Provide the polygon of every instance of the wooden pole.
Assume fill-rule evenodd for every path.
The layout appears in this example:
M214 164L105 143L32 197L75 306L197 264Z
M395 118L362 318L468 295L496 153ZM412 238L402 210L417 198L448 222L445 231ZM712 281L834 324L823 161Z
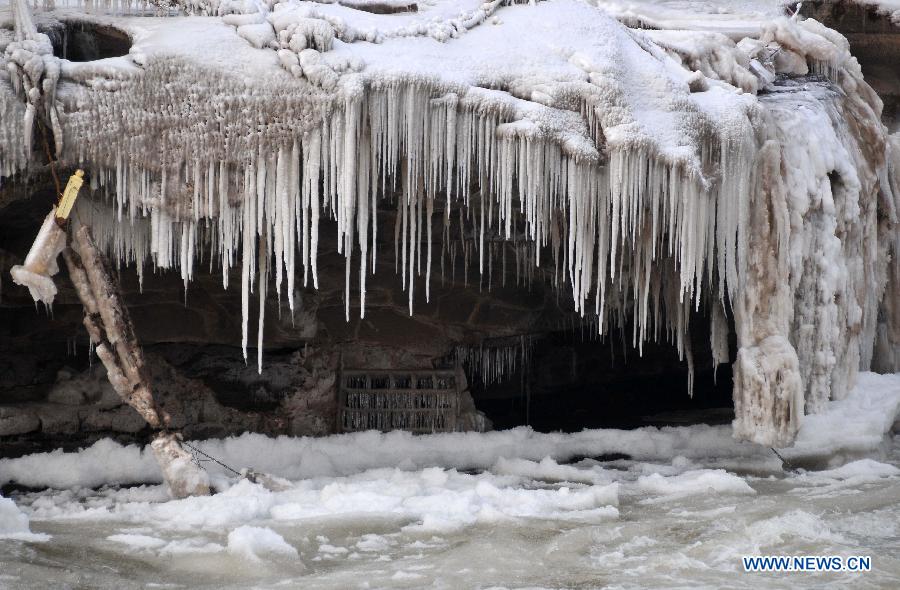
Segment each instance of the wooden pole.
M95 347L98 356L106 367L109 380L117 394L143 417L154 430L161 430L154 439L151 446L172 496L179 498L210 494L208 476L193 460L192 455L182 448L180 434L167 431L171 417L157 404L152 392L151 383L142 352L134 333L133 326L116 281L104 256L97 247L89 228L82 226L74 232L72 246L62 253L76 291L85 308L84 324Z

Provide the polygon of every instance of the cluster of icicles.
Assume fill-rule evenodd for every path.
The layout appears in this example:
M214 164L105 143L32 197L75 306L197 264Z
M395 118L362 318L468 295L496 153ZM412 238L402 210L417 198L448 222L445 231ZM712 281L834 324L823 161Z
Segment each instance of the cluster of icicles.
M429 300L435 240L434 220L440 214L443 251L451 245L449 223L454 204L470 223L472 247L462 246L482 273L491 268L492 236L534 244L515 251L532 257L531 265L556 268L558 283L570 285L577 314L595 313L601 333L632 318L634 345L665 333L684 353L690 308L700 306L701 286L724 295L725 276L736 276L739 238L753 146L747 132L738 146L715 137L706 156L723 168L721 184L704 188L696 177L638 147L611 151L609 162L580 161L550 142L495 133L511 114L466 104L465 97L446 95L434 100L431 88L408 83L376 88L348 100L317 127L297 135L291 143L270 151L260 149L246 164L186 160L160 174L120 158L115 167L94 167L94 188L107 187L117 200L115 216L98 215L91 225L114 258L143 265L149 258L157 268L180 268L185 282L193 278L195 258L207 247L221 265L226 288L229 268L240 264L243 311L243 344L246 356L250 294L255 288L264 302L270 276L293 310L296 281L316 287L320 221L324 216L337 222L337 249L346 259L345 315L350 319L352 274L358 275L360 318L365 316L367 274L374 271L378 254L376 209L385 197L393 200L397 218L395 229L396 265L408 295L410 314L418 291L416 278L422 275L425 300ZM260 305L258 344L261 364L263 311ZM358 269L354 274L350 258L358 250ZM131 223L121 223L126 212Z
M26 154L24 149L25 137L22 125L5 125L0 125L0 178L9 177L19 170L25 168L27 164ZM25 116L25 105L11 92L4 92L3 87L7 82L7 75L5 71L0 71L0 121L22 121Z
M480 379L484 387L507 380L518 371L528 369L532 354L533 342L530 336L521 335L517 337L496 340L489 342L483 342L477 346L460 346L456 348L454 354L457 365L464 367L467 373Z

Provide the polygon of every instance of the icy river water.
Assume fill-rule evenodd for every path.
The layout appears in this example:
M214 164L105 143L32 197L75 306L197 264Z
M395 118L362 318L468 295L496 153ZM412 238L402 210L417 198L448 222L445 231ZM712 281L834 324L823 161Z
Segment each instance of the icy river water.
M833 469L785 473L775 456L757 455L728 460L679 455L656 461L602 457L567 460L493 459L491 468L466 470L416 466L408 460L351 474L298 478L287 491L272 492L247 481L219 481L224 491L210 497L171 501L161 485L111 486L10 494L18 509L30 518L30 531L0 539L0 588L449 588L900 588L900 436L874 452ZM745 573L742 555L871 555L872 570L865 573ZM307 470L341 470L353 458L307 449ZM120 447L100 445L95 464L81 453L79 474L120 459ZM690 434L704 443L680 448L690 455L715 442L716 429ZM499 433L484 442L489 454L503 440L509 456L516 436ZM680 449L670 436L651 441L663 455ZM364 435L332 449L363 453ZM256 442L244 451L266 453ZM480 434L459 441L478 445ZM47 460L33 464L61 468ZM557 435L556 442L576 435Z

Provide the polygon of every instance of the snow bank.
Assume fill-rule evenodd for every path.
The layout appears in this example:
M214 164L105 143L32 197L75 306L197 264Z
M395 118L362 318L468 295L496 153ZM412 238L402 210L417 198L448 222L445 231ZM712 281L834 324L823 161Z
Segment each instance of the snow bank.
M127 483L162 482L162 475L149 447L143 449L134 445L124 446L110 439L101 439L91 446L76 453L66 453L59 449L52 452L29 455L15 459L0 459L0 483L16 482L28 486L47 486L61 489L79 487L96 487L112 483Z
M20 510L12 500L4 497L0 496L0 540L5 539L17 540L33 542L41 542L49 540L51 536L44 534L35 534L30 532L29 520L28 516Z
M873 373L859 373L855 388L846 399L828 402L821 413L804 416L794 447L782 450L787 459L814 456L826 457L842 454L864 453L882 446L885 434L891 431L893 425L900 417L900 374L881 375Z
M689 458L758 456L766 451L757 445L735 441L728 427L699 425L690 427L644 428L633 430L588 430L571 434L535 432L527 427L487 433L457 433L418 435L397 431L384 433L371 431L316 438L271 437L249 433L236 437L195 443L205 452L236 468L248 467L292 480L319 477L345 476L380 468L398 466L410 470L439 466L446 468L487 470L496 465L504 472L540 475L563 480L577 474L556 463L579 457L594 457L612 453L625 454L640 460L665 460L678 455ZM76 453L65 453L60 450L12 459L0 459L0 483L12 482L35 487L45 486L58 488L95 487L106 484L159 483L163 479L149 450L104 439ZM206 464L212 474L222 475L219 467Z
M671 461L678 456L687 465L691 460L745 462L774 457L767 447L735 440L727 426L698 425L683 427L648 427L631 430L599 429L570 433L538 433L526 427L483 433L455 433L419 435L398 431L384 433L371 431L316 438L271 437L250 433L231 438L193 443L236 469L246 467L292 480L320 477L341 477L387 467L415 470L438 466L446 469L493 470L498 474L525 476L550 481L599 484L610 482L603 470L584 470L561 464L574 459L622 453L640 461ZM829 402L822 414L803 417L796 446L780 451L788 459L870 452L879 448L900 413L900 375L861 374L856 387L845 400ZM95 487L107 484L160 483L163 479L149 450L104 439L76 453L56 451L0 460L0 484L15 482L26 486L62 488ZM206 464L212 475L221 479L225 474L217 466Z

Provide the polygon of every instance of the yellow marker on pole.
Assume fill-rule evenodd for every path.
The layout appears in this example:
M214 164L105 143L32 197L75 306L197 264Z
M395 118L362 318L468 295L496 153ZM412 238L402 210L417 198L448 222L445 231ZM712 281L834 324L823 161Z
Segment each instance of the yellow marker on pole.
M84 171L78 169L70 178L57 207L56 212L56 217L57 221L63 221L67 219L74 205L76 199L84 181Z

